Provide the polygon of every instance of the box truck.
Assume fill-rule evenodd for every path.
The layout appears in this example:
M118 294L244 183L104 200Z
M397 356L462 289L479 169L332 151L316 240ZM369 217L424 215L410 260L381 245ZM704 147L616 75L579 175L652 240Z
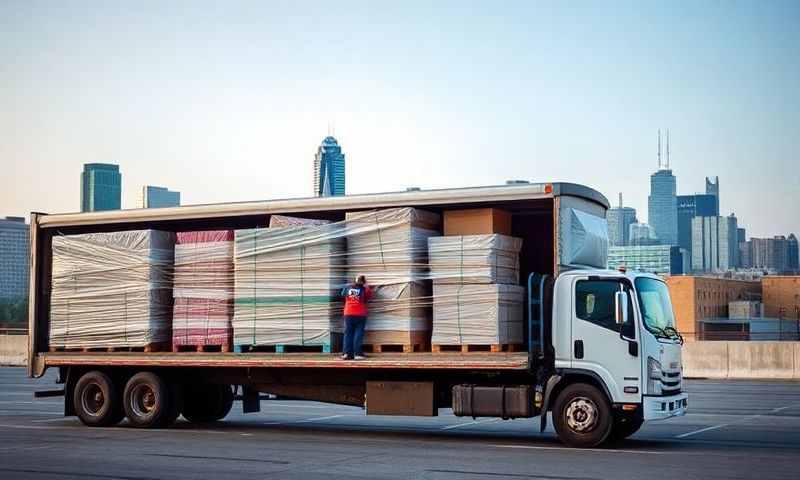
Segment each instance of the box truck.
M645 422L685 414L688 397L682 389L681 337L676 328L667 286L656 274L606 270L608 199L589 187L567 183L520 183L497 186L186 206L182 207L60 214L31 213L31 240L28 374L40 378L48 368L57 368L60 388L48 394L64 394L64 415L78 416L86 426L111 426L126 418L133 427L164 428L182 414L190 423L222 420L231 409L234 397L241 399L244 413L259 411L262 394L365 407L366 414L434 416L440 408L451 408L457 416L513 418L541 417L537 427L544 431L550 411L557 436L569 446L591 447L630 436ZM53 278L54 239L76 235L143 230L181 232L267 228L270 216L288 216L344 223L348 213L408 207L447 216L447 212L481 209L503 212L503 227L522 242L519 251L519 283L524 289L522 348L501 348L483 351L412 348L371 354L363 361L342 361L336 351L268 351L234 349L210 352L156 351L134 349L52 348L50 327L54 317ZM68 320L75 326L83 319L74 316Z

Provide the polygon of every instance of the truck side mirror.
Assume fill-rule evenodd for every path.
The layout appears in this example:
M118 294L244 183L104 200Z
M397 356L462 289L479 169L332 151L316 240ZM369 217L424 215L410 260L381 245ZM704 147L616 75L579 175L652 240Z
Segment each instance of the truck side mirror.
M615 321L617 325L622 325L628 322L628 296L627 292L621 291L615 292Z

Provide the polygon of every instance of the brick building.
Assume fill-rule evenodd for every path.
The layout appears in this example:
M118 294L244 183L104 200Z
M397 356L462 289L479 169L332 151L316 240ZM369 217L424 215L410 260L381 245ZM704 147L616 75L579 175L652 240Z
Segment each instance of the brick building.
M796 320L800 320L800 276L764 276L762 281L764 312L765 316L769 317Z
M740 300L757 300L761 298L762 291L761 284L756 281L747 281L722 278L691 276L671 276L666 279L676 317L676 327L687 340L696 340L700 330L699 324L701 320L713 318L728 318L728 302Z

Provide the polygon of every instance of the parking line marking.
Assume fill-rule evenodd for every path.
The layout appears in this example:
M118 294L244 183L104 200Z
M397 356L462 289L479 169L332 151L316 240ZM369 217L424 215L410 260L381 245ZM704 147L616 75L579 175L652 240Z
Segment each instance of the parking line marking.
M665 452L641 450L604 449L606 448L597 449L595 448L582 448L577 451L582 452L613 453L644 454L665 455L683 453L677 452ZM499 448L522 449L551 450L563 450L576 452L576 448L566 447L534 446L532 445L514 445L492 444L489 447Z
M719 429L726 427L743 423L747 421L762 417L763 416L800 406L800 404L792 404L785 406L772 409L768 412L744 417L737 421L712 426L700 429L675 436L676 439L683 439L698 434Z
M500 420L500 418L493 418L486 420L477 420L469 422L452 425L445 426L440 430L448 430L462 427L475 425L495 422Z

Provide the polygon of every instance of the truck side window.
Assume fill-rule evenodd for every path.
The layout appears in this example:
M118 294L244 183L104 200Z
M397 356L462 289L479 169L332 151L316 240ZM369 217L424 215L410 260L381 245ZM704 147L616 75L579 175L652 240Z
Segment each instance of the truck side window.
M628 287L617 281L611 280L579 280L576 285L575 295L576 301L576 313L578 318L592 323L599 326L616 332L620 332L620 327L616 324L614 316L614 303L615 293L623 288L627 291L629 296L628 314L629 322L622 327L627 336L633 337L635 331L634 326L632 302L632 293Z

